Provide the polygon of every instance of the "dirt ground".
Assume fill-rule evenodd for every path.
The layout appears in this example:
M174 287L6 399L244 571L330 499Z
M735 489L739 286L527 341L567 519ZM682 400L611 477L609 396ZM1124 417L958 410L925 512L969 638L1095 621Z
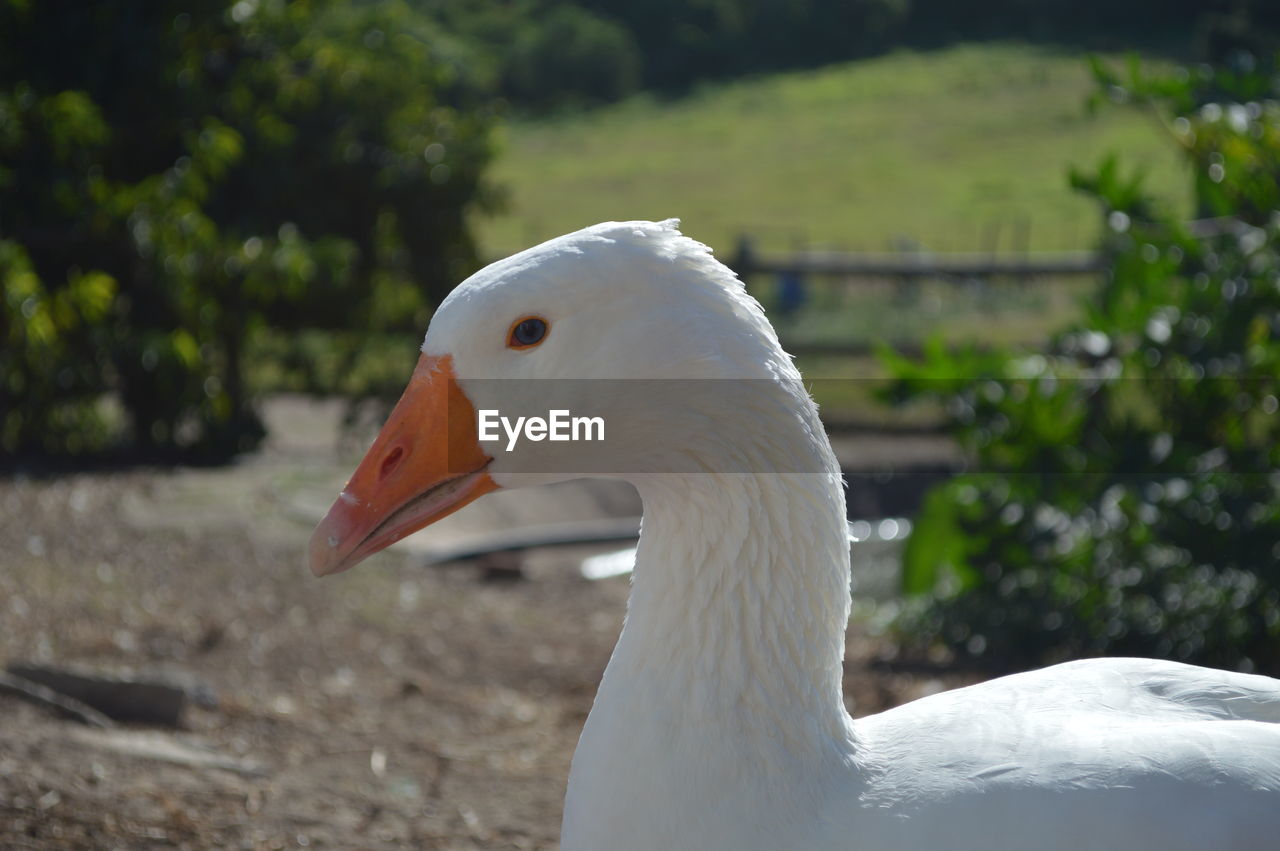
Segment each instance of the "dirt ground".
M138 471L78 475L46 480L0 479L0 663L31 661L177 673L211 686L217 702L186 708L182 729L131 727L97 731L11 697L0 696L0 849L122 848L555 848L570 756L623 618L628 578L588 581L577 573L582 547L541 551L525 559L525 580L513 581L473 566L420 567L412 542L341 576L317 581L302 566L309 529L334 496L356 456L333 448L333 410L298 401L272 407L273 442L261 453L228 470ZM438 540L531 522L636 513L639 507L625 486L563 485L531 499L529 492L494 494L428 533ZM886 648L855 627L850 631L846 669L846 702L858 716L959 683L868 667Z

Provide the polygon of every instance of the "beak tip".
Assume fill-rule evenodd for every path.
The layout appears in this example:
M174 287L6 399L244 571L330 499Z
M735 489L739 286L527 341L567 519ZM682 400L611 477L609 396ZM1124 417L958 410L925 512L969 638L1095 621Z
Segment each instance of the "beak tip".
M308 549L307 560L311 573L317 577L323 577L338 572L342 569L342 560L339 555L340 538L332 533L326 518L316 528L310 540Z

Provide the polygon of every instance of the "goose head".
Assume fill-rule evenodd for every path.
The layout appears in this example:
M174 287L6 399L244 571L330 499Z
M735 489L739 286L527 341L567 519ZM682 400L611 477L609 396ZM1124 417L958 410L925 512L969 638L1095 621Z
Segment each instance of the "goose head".
M708 248L680 234L676 221L605 223L555 239L489 266L460 284L435 312L409 385L360 465L312 537L309 563L317 576L338 572L494 490L589 476L628 476L701 465L699 453L741 427L743 387L798 377L761 310L732 272L713 259ZM537 430L511 433L520 416L550 420L552 411L563 411L561 432L573 437L573 419L582 418L579 440L536 439Z

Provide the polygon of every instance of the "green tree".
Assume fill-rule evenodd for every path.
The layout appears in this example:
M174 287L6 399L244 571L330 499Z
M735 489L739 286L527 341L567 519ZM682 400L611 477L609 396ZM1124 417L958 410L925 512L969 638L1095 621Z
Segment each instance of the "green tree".
M261 432L245 382L245 348L250 335L313 328L361 332L418 326L455 280L477 264L467 218L494 200L483 175L493 153L491 96L469 78L451 43L405 2L348 3L331 0L267 0L58 4L5 0L0 3L0 330L0 454L12 457L35 451L62 453L102 448L117 439L143 452L223 455L249 447ZM125 435L112 434L97 412L106 394L118 396L126 414Z
M1204 219L1187 226L1170 215L1112 160L1072 178L1075 186L1097 199L1107 222L1110 270L1081 323L1056 337L1049 354L934 350L920 363L887 355L897 379L891 395L901 401L930 397L943 401L956 435L980 472L960 476L929 494L905 556L904 589L915 598L903 630L1001 668L1106 652L1164 657L1217 665L1280 671L1280 286L1280 80L1275 62L1237 51L1222 66L1147 78L1135 62L1126 75L1096 66L1103 97L1158 110L1187 161Z

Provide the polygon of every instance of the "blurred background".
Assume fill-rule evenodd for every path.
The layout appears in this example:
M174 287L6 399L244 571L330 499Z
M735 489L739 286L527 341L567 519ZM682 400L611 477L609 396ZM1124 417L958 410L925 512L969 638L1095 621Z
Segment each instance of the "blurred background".
M432 310L458 281L490 261L596 221L675 217L745 279L813 387L848 479L856 608L848 639L846 698L855 715L1007 671L1097 654L1145 655L1280 675L1280 6L1260 0L1040 0L705 0L635 4L605 0L162 0L112 3L0 0L0 664L0 844L7 848L555 847L568 759L622 619L638 501L626 485L570 482L535 500L499 493L345 576L313 582L301 564L307 538L407 379Z

